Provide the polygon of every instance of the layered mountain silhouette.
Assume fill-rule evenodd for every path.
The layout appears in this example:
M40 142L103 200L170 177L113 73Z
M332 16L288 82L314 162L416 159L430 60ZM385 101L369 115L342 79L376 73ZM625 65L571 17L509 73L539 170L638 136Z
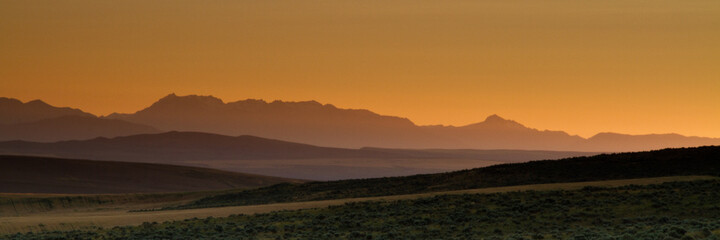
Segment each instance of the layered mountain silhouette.
M474 150L414 149L364 148L356 149L325 147L263 138L246 135L235 137L215 134L196 132L177 132L173 131L159 134L144 134L111 138L102 137L88 140L80 140L62 141L51 143L19 141L10 141L0 142L0 154L42 155L84 159L171 163L192 160L302 159L332 158L337 159L375 158L388 159L425 159L429 158L436 159L440 158L451 159L455 158L496 160L504 162L518 162L532 160L583 156L597 153L583 152L537 151L527 150Z
M576 149L617 149L621 151L642 150L651 149L674 148L713 145L720 145L720 138L689 137L677 134L659 134L633 135L613 133L600 133L588 139L580 146Z
M211 96L178 96L171 94L161 99L147 108L132 114L111 114L106 118L123 120L153 126L164 131L195 131L237 136L238 135L251 135L323 146L359 148L369 146L396 147L406 147L417 146L430 147L445 142L420 129L407 119L398 117L382 116L366 110L341 109L329 104L324 105L314 101L300 102L284 102L280 101L268 102L252 99L241 101L226 103L219 99Z
M145 134L111 138L99 138L88 140L78 140L49 143L18 141L0 142L0 154L13 155L26 155L114 161L157 163L205 167L240 172L300 179L325 180L395 176L443 172L511 162L523 162L532 160L565 158L569 157L593 155L596 153L517 150L460 150L430 149L426 150L371 148L353 149L322 147L244 135L235 137L215 134L195 132L168 132L157 134Z
M390 152L361 149L348 149L324 147L269 139L245 135L236 137L196 132L169 132L158 134L145 134L111 138L100 138L78 141L63 141L52 143L17 141L0 142L0 154L41 155L83 159L167 163L178 163L188 160L234 160L257 159L292 159L315 158L385 158L398 157L403 155Z
M655 135L637 136L616 134L610 139L603 134L587 139L560 131L541 131L495 115L490 116L482 122L465 126L419 126L405 118L380 115L367 110L341 109L329 104L324 105L314 101L302 102L265 101L252 99L228 103L211 96L180 96L170 94L147 108L132 114L112 114L106 118L119 119L149 125L165 131L197 131L231 135L252 135L323 146L354 148L364 147L417 148L512 149L595 151L612 152L647 150L670 147L687 147L720 144L720 139L713 138L686 137L678 135Z
M573 149L578 147L586 140L578 136L573 136L561 131L541 131L536 129L530 128L511 120L507 120L497 115L491 115L482 122L460 127L450 126L423 126L419 127L438 136L449 139L453 139L457 142L462 142L465 148L482 149L534 149L557 150L564 150ZM444 148L452 148L452 145L445 145ZM588 149L582 149L585 151L595 151Z
M48 142L75 139L89 139L99 137L111 137L131 135L145 133L158 133L157 129L149 126L120 120L99 118L92 114L84 112L78 109L54 107L40 100L36 100L25 103L15 99L5 98L0 98L0 141L17 140Z
M65 116L56 118L39 120L39 121L6 125L0 125L0 141L20 139L31 141L50 142L72 139L88 139L101 136L106 137L124 136L145 133L155 133L159 131L152 127L144 125L132 123L120 120L106 119L101 119L93 116L89 117L81 116Z
M219 99L211 96L179 96L172 94L161 99L149 107L133 114L111 114L107 118L124 120L153 126L161 130L196 131L230 135L240 135L244 134L324 146L352 148L369 147L404 148L466 148L489 149L531 149L568 150L567 147L582 142L583 138L556 131L544 131L528 128L516 122L504 119L496 115L490 116L483 122L462 127L444 126L418 126L409 120L404 118L380 115L367 110L341 109L329 104L324 105L314 101L302 102L267 102L260 100L248 100L226 103Z
M527 127L517 122L493 115L481 122L464 126L419 126L405 118L380 115L367 110L338 108L332 105L311 101L301 102L267 101L251 99L226 103L216 97L195 95L181 96L170 94L144 109L132 114L116 113L99 118L77 109L56 108L37 100L26 103L6 98L0 99L0 125L0 140L16 140L47 141L81 139L88 139L99 136L108 137L171 131L193 131L235 136L248 135L321 146L348 148L372 147L395 148L510 149L608 152L635 151L672 147L687 147L707 145L720 145L720 138L687 137L675 134L633 135L602 133L588 139L558 131L539 130ZM86 117L85 121L94 121L96 128L88 129L73 128L65 116Z
M95 117L94 115L82 111L78 109L68 108L61 108L52 106L40 100L35 100L24 103L16 99L0 97L0 124L6 124L4 125L33 122L66 116Z

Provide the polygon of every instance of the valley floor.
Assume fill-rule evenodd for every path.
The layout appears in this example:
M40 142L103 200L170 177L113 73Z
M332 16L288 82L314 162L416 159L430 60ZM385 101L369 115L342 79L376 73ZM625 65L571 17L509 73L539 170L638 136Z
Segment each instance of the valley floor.
M27 232L82 230L91 230L99 228L109 228L119 226L135 226L151 222L160 222L195 218L220 217L226 217L230 215L243 215L265 213L288 210L309 209L313 208L320 209L356 202L389 202L399 200L426 199L446 195L487 194L510 192L536 191L576 190L591 187L616 187L632 185L644 185L705 180L717 180L717 177L699 176L681 176L677 177L668 177L586 182L528 185L465 190L379 197L357 198L319 201L299 202L244 206L179 210L137 212L127 212L131 210L168 206L203 196L202 194L169 198L173 201L162 202L163 200L150 204L146 201L141 203L135 204L113 200L107 203L80 210L63 208L50 209L10 213L5 211L0 217L0 235ZM24 198L38 198L31 195L10 195L0 195L0 200L13 199L18 202Z

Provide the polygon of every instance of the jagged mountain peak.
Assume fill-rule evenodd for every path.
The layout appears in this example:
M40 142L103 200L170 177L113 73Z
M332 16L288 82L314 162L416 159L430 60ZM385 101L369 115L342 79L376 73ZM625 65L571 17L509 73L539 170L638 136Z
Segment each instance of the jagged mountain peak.
M38 121L41 120L55 118L65 116L73 116L96 117L91 114L78 109L66 107L56 107L46 103L41 100L34 100L24 103L18 99L10 98L0 98L0 124L13 124Z
M155 106L172 105L199 106L197 105L206 106L219 106L223 105L244 106L250 105L271 106L309 107L314 108L322 107L333 108L337 108L333 105L329 104L323 104L315 100L301 101L291 101L275 100L270 102L262 99L248 99L225 103L222 99L209 95L191 95L179 96L174 93L172 93L156 101L151 107Z
M220 99L211 95L193 95L179 96L174 93L172 93L155 102L158 103L187 104L195 103L210 104L224 104L224 102Z
M36 100L32 100L26 103L25 104L33 106L44 107L52 107L52 106L41 100L37 99Z
M406 118L381 115L368 110L339 108L316 101L293 101L250 99L227 102L210 95L191 95L181 96L171 93L144 109L131 114L112 114L101 119L117 119L143 126L133 126L131 130L143 133L162 131L182 131L203 132L227 135L250 135L323 146L356 148L370 146L405 148L465 148L488 149L529 149L607 151L645 150L671 146L678 147L720 144L720 139L689 137L673 134L630 135L614 133L601 133L588 139L560 131L540 130L528 127L513 120L504 118L497 114L488 115L484 121L460 127L448 126L419 126ZM10 129L16 126L11 124L25 123L52 118L53 127L72 118L57 118L63 116L93 116L78 109L58 108L37 100L26 103L10 98L0 98L0 123ZM82 136L119 136L119 131L113 131L109 134L88 133ZM118 122L102 121L105 127ZM6 139L24 139L10 136L5 130ZM77 128L87 130L87 124L83 123ZM33 125L25 124L25 129L38 128ZM79 139L74 135L68 135L67 139ZM67 126L58 128L67 131Z
M503 118L496 114L494 114L489 116L482 122L477 123L464 126L464 128L469 128L476 129L480 128L487 129L498 129L496 130L505 129L530 129L523 125L513 120Z
M4 97L0 97L0 104L15 104L20 105L18 104L23 104L22 101L21 101L17 99Z
M55 107L39 99L32 100L24 103L18 99L13 98L1 97L0 98L0 104L12 105L20 107L35 107L50 108L67 109L71 109L73 108L63 107Z
M636 135L626 134L611 132L601 132L587 139L590 140L612 140L628 138L654 138L658 139L663 138L692 138L692 137L679 134L675 133L653 134L644 134Z
M510 121L503 118L496 114L492 114L486 118L484 122L503 122Z

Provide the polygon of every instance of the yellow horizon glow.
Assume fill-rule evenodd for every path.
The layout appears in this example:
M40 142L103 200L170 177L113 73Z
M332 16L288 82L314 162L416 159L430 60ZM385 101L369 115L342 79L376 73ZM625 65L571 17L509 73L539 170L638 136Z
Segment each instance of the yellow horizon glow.
M291 101L314 100L344 108L361 108L385 115L405 117L420 125L465 125L482 121L491 113L540 129L560 130L586 137L602 132L615 132L632 134L675 133L692 136L720 137L720 0L667 1L649 0L575 1L571 0L531 1L217 1L14 1L0 0L0 96L29 100L41 99L53 105L75 107L97 115L138 111L169 93L212 95L229 102L250 98Z

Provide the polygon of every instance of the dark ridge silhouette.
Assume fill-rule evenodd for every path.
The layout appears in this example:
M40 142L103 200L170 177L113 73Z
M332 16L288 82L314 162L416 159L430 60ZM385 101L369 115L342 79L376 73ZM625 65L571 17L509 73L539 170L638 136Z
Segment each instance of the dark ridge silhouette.
M269 139L245 135L236 137L196 132L168 132L157 134L145 134L112 138L98 138L81 141L64 141L52 143L42 143L19 141L0 142L0 152L4 153L19 154L46 155L90 159L145 162L179 162L183 160L279 159L326 158L382 158L403 157L399 154L353 149L329 148Z
M91 129L77 129L80 124L64 121L65 125L57 123L48 123L52 119L67 116L96 117L76 109L52 107L38 100L25 103L12 99L0 98L0 129L19 129L0 131L0 140L50 141L87 139L101 136L106 137L123 136L141 133L155 133L159 131L193 131L235 136L250 135L327 147L348 148L370 147L424 149L430 148L459 149L510 149L605 152L641 151L671 147L690 147L706 145L720 145L720 138L687 137L674 134L628 135L603 133L588 139L558 131L542 130L527 127L515 121L492 115L483 121L465 126L419 126L405 118L380 115L367 110L338 108L329 104L322 104L315 101L293 102L274 101L270 102L252 99L226 103L216 97L195 95L181 96L170 94L144 109L132 114L115 113L100 119L112 119L116 122L96 121ZM128 123L120 124L118 120L138 124L133 128ZM36 126L41 121L48 126Z
M390 148L454 148L568 150L570 145L576 145L585 139L557 131L544 131L528 128L514 121L504 119L496 115L490 116L483 122L462 127L442 126L417 126L407 119L379 115L366 110L340 109L328 104L324 105L314 101L302 102L289 102L275 101L270 103L252 99L228 103L211 96L180 96L170 94L147 108L132 114L112 114L107 117L150 125L163 130L197 131L231 135L240 135L245 134L324 146L355 148L372 146Z
M371 150L375 152L382 152L398 154L409 158L424 159L467 159L490 160L496 161L500 163L514 163L525 162L533 160L552 159L558 159L582 156L589 156L601 154L601 152L584 152L562 151L527 150L488 150L466 149L400 149L378 148L362 148L365 150Z
M522 150L454 150L432 149L384 149L374 148L352 149L322 147L250 136L233 137L214 134L194 132L168 132L157 134L144 134L112 138L100 138L78 141L65 141L50 143L15 141L0 142L0 154L35 155L85 159L163 163L214 168L224 170L301 179L326 180L410 175L424 173L433 173L472 168L510 162L521 162L542 159L555 159L576 156L585 156L595 154L584 152L530 151Z
M146 133L156 133L160 131L152 127L144 125L132 123L120 120L106 119L100 119L93 116L77 116L69 115L60 117L31 122L8 125L0 125L0 141L4 141L21 139L26 141L51 142L72 139L92 139L100 136L105 137L113 137L131 135Z
M0 124L12 124L32 122L65 116L95 117L94 115L82 111L78 109L68 108L60 108L52 106L40 100L35 100L24 103L16 99L0 97Z
M110 114L107 118L120 119L152 126L165 131L195 131L231 135L251 135L323 146L350 148L372 147L395 148L499 149L611 152L648 150L668 147L688 147L720 144L720 138L704 138L686 137L669 138L658 135L643 137L635 136L624 138L620 144L594 139L586 139L560 131L539 130L527 127L515 121L505 119L497 115L491 115L482 122L459 127L451 126L418 126L404 118L378 115L367 110L341 109L329 104L324 105L315 101L295 102L248 100L226 103L216 97L195 95L181 96L170 94L145 109L132 114Z
M684 136L677 134L659 134L637 135L632 135L613 133L600 133L586 140L583 146L577 147L580 149L588 149L592 148L601 149L618 149L622 150L639 148L646 149L677 148L691 146L714 145L720 145L720 139L716 138L690 137Z
M5 193L71 193L75 194L118 193L164 192L179 192L217 190L261 187L286 182L293 182L298 183L303 181L223 171L212 169L156 164L81 160L39 157L0 155L0 192Z
M75 140L50 143L44 143L20 141L12 141L0 142L0 153L62 156L67 157L107 160L155 162L170 162L186 160L296 159L331 158L374 158L391 159L396 158L435 159L439 158L450 159L479 159L512 162L595 154L590 152L571 152L516 150L461 150L439 149L396 149L374 148L350 149L323 147L244 135L236 137L214 134L195 132L178 132L174 131L157 134L144 134L111 138L98 138L79 141Z
M578 136L573 136L561 131L542 131L527 127L515 121L505 119L497 115L490 115L485 121L460 127L448 126L430 126L420 127L427 131L444 138L448 138L471 145L469 148L482 149L523 149L546 150L576 150L570 146L582 144L586 140ZM598 150L584 149L584 151L596 151Z
M89 139L99 137L111 137L131 135L143 133L158 133L158 130L150 126L113 119L101 119L89 113L84 112L78 109L54 107L40 100L35 100L24 103L16 99L6 98L0 98L0 141L17 140L48 142L67 140Z
M147 108L132 114L111 114L106 118L119 119L149 125L165 131L194 131L230 135L251 135L274 139L324 146L357 148L367 146L387 146L391 147L408 146L407 142L413 139L424 139L433 143L441 143L442 139L437 139L421 131L408 119L396 117L382 116L366 110L341 109L329 104L324 105L314 101L295 102L248 100L226 103L219 99L211 96L178 96L171 94L161 99Z
M707 147L671 149L644 152L613 154L605 154L589 157L578 157L559 160L534 161L525 163L504 164L481 168L453 172L402 177L364 179L323 182L313 182L302 184L282 184L235 193L219 195L205 198L178 208L195 208L273 203L393 195L468 189L533 184L593 181L656 177L703 175L720 176L720 146L705 146Z

